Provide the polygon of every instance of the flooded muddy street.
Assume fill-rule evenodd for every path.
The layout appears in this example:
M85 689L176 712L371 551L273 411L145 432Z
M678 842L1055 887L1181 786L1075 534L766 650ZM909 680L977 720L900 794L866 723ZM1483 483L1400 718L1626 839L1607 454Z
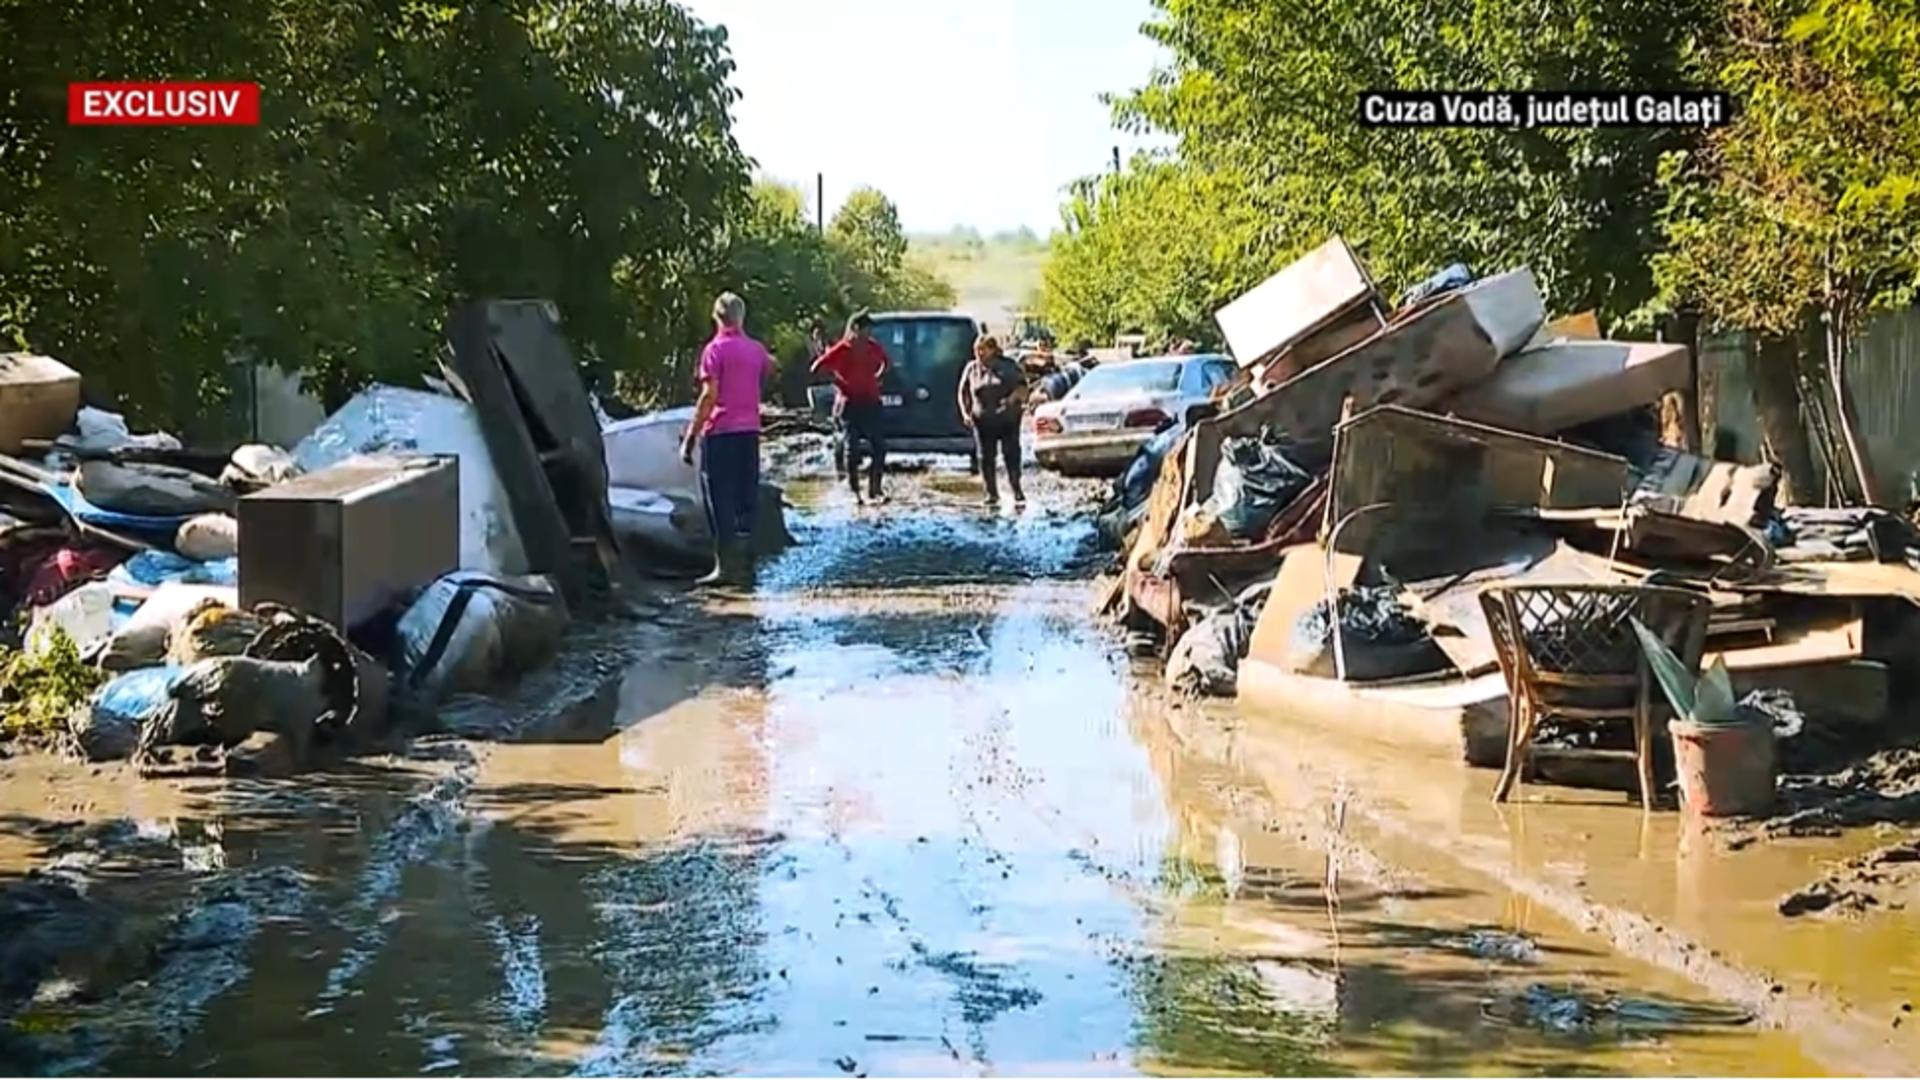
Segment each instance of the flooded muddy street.
M604 689L499 743L443 735L296 780L145 786L104 771L16 775L0 798L0 875L10 896L9 1015L0 1064L24 1072L768 1074L1516 1072L1821 1073L1797 1038L1460 867L1378 852L1350 834L1338 787L1276 791L1210 740L1227 708L1169 702L1088 614L1102 560L1081 492L1036 480L1042 496L1022 515L981 511L964 473L898 474L892 506L858 511L841 487L790 485L797 547L763 567L752 594L672 595L621 631L636 648Z

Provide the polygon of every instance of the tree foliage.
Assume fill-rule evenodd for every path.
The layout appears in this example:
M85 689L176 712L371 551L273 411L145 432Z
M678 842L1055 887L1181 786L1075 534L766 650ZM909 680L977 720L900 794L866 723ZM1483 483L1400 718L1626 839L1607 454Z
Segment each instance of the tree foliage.
M1700 60L1705 74L1737 94L1743 105L1738 122L1713 134L1692 153L1672 153L1661 165L1666 198L1661 217L1667 247L1652 260L1667 307L1692 307L1719 326L1750 330L1770 340L1763 363L1795 365L1803 327L1819 324L1825 387L1809 401L1817 415L1831 408L1829 461L1846 463L1856 495L1871 501L1881 494L1854 420L1855 408L1844 374L1848 344L1869 313L1911 305L1920 284L1920 30L1920 11L1904 0L1726 0L1727 31ZM1785 459L1798 489L1807 485L1806 452L1789 442L1800 431L1794 377L1765 371L1755 383L1772 453Z
M856 189L835 213L827 231L855 267L876 281L881 281L899 273L904 265L908 244L895 204L881 192L870 187Z
M1063 210L1063 228L1053 239L1053 253L1044 271L1040 308L1049 327L1064 340L1106 342L1123 333L1143 333L1156 342L1182 337L1205 341L1217 336L1211 317L1216 308L1259 279L1248 276L1265 262L1249 249L1260 222L1238 186L1209 171L1166 160L1141 159L1128 170L1081 186Z
M713 287L736 290L747 300L749 328L765 342L781 364L788 391L798 392L810 326L818 320L835 337L847 316L858 309L945 308L955 302L952 287L931 270L905 255L906 243L892 202L872 188L859 192L838 212L824 235L810 223L804 196L792 187L764 179L754 183L742 210L726 225L724 256L713 278Z
M75 363L93 391L119 400L144 421L188 425L217 400L234 356L315 371L334 398L371 378L401 379L424 368L450 303L475 296L543 296L557 301L575 344L594 371L662 372L685 341L719 247L721 222L745 191L748 165L731 136L726 36L667 0L514 0L480 5L272 0L234 7L189 0L87 0L83 3L0 5L0 36L10 51L0 88L0 335ZM139 79L245 78L262 84L262 122L258 128L89 128L65 124L65 85L79 77Z
M1743 105L1738 122L1711 135L1696 152L1671 154L1662 166L1667 198L1662 217L1668 247L1653 260L1667 303L1693 305L1718 324L1774 335L1796 334L1812 310L1850 327L1869 311L1911 304L1920 280L1920 47L1920 10L1898 0L1729 0L1729 34L1702 62L1709 75L1739 95Z
M1172 57L1146 87L1115 102L1124 125L1173 134L1179 148L1171 160L1142 159L1075 200L1049 281L1060 285L1100 276L1179 282L1210 266L1209 287L1182 300L1189 307L1236 294L1337 232L1360 250L1384 285L1404 287L1457 260L1484 272L1528 264L1558 308L1596 307L1613 316L1635 309L1651 296L1657 159L1689 139L1689 132L1652 129L1418 129L1365 127L1357 122L1357 95L1366 90L1665 88L1684 85L1705 0L1579 0L1561 5L1525 0L1359 0L1332 8L1317 0L1156 0L1159 16L1144 28ZM1102 333L1116 319L1152 332L1155 317L1175 325L1188 316L1134 309L1151 302L1143 290L1141 304L1084 325ZM1099 241L1090 235L1107 228L1156 236L1158 243ZM1163 209L1181 225L1157 230L1149 219ZM1049 310L1073 309L1073 300L1055 300Z

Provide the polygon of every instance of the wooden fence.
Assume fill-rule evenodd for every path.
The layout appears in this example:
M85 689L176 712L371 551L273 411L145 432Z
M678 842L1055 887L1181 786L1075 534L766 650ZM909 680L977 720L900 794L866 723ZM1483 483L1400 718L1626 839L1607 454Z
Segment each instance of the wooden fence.
M1847 360L1847 376L1857 408L1860 431L1878 478L1883 500L1899 503L1916 496L1913 489L1920 475L1920 307L1877 316L1855 340ZM1759 461L1761 440L1748 371L1754 359L1747 334L1704 336L1700 343L1701 407L1705 444L1746 462ZM1814 465L1824 483L1824 465L1816 453Z

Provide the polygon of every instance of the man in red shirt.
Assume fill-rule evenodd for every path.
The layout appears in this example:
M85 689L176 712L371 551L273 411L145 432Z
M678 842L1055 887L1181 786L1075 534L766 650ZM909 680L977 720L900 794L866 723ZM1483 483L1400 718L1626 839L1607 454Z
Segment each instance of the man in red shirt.
M812 372L829 375L836 389L837 407L844 426L847 476L857 501L862 501L859 482L858 457L860 443L864 441L869 449L870 467L867 496L876 502L885 501L882 486L886 448L881 426L882 380L891 362L881 345L871 337L871 317L862 310L849 319L845 336L812 363Z

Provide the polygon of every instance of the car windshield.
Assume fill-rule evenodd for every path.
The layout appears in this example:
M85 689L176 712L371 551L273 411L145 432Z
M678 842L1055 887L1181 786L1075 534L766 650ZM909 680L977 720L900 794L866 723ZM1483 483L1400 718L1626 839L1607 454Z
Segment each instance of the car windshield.
M1164 392L1176 390L1181 381L1182 364L1178 361L1124 361L1101 366L1088 373L1076 387L1076 396L1090 396L1137 392Z

